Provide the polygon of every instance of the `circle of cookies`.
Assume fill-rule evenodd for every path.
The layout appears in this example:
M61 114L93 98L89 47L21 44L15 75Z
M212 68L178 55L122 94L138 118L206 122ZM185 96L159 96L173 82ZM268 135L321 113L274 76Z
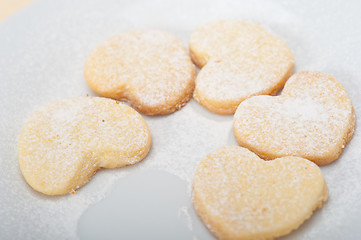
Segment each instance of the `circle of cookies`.
M193 60L199 67L203 67L196 79L194 97L199 103L211 111L220 114L233 114L240 102L254 95L269 94L273 95L282 87L293 71L294 59L292 53L285 43L279 38L268 32L258 25L246 22L231 20L224 20L222 21L210 22L200 27L193 32L190 39L190 52Z
M53 101L43 106L32 114L23 127L19 141L19 160L22 173L29 185L39 192L50 195L57 195L69 193L86 183L99 168L114 168L134 164L142 160L148 153L151 143L151 136L147 124L140 114L130 107L110 99L95 97L78 98Z
M240 145L249 149L265 159L273 159L279 157L292 155L309 159L319 165L325 165L337 159L345 146L352 136L355 128L355 115L351 101L342 85L333 77L327 74L316 72L301 72L292 76L287 82L280 96L257 96L249 98L240 104L234 116L234 120L233 127L235 136Z
M136 31L126 32L108 39L98 46L93 53L91 53L85 65L84 75L90 87L96 92L106 97L129 101L132 106L142 113L150 115L167 114L175 111L179 109L191 99L194 88L195 67L191 60L187 51L180 41L176 37L169 33L155 30L138 30Z
M270 161L264 161L247 149L235 146L225 146L211 153L199 163L193 182L193 204L199 216L212 233L219 239L271 239L287 234L298 227L311 216L314 210L321 207L328 197L328 190L320 169L317 165L305 159L297 157L285 157Z
M352 137L355 125L355 117L352 104L341 84L330 75L314 72L304 72L294 75L287 83L280 97L256 96L265 94L274 95L285 83L293 71L294 59L292 53L283 41L258 25L245 22L228 20L209 23L197 29L191 36L190 45L191 59L178 39L168 33L160 31L132 31L112 37L101 44L90 55L85 65L84 74L90 87L103 96L127 101L140 112L150 115L167 114L179 109L190 100L194 89L194 98L210 111L221 114L231 114L236 111L234 118L234 133L240 145L248 148L230 146L221 148L208 155L198 166L193 183L193 204L199 216L212 233L219 239L269 239L285 235L297 228L328 199L328 190L320 169L304 157L322 166L338 158L345 145ZM151 143L151 136L146 122L134 109L113 100L102 98L77 98L50 102L33 113L24 126L19 141L19 160L22 173L29 184L37 191L50 195L58 195L72 192L87 182L99 168L115 168L137 163L148 154ZM202 68L194 85L195 69L191 60ZM276 159L272 161L264 161L250 150L267 159Z

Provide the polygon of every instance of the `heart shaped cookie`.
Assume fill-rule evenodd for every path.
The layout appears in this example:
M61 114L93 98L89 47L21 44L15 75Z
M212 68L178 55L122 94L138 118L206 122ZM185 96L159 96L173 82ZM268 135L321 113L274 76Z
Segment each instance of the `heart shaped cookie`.
M224 20L222 21L210 22L198 28L192 33L190 41L190 50L192 59L199 67L203 67L197 76L194 97L198 102L209 110L216 113L223 114L233 114L240 102L252 96L264 94L274 94L282 87L293 71L294 59L291 51L283 41L256 24L234 20Z
M110 99L94 97L77 98L53 101L43 106L32 114L23 127L19 141L19 160L22 173L29 185L39 192L50 195L58 195L71 192L86 183L99 168L115 168L137 163L147 155L151 144L151 136L147 124L140 114L126 105Z
M337 159L345 146L352 136L354 131L355 123L355 115L351 101L342 85L333 77L327 74L316 72L301 72L292 76L287 82L281 96L257 96L249 98L240 104L234 116L234 122L233 127L235 136L241 146L246 147L260 156L266 159L273 159L279 157L292 155L309 159L319 165L325 165Z
M111 37L99 45L90 55L85 65L84 74L88 84L95 91L103 96L116 99L127 100L135 108L142 113L150 115L167 114L175 111L179 109L191 99L194 87L195 68L186 49L178 39L170 33L154 30L139 30L124 33Z
M193 204L199 216L211 232L219 239L271 239L287 234L298 227L311 216L314 210L321 207L328 197L328 192L326 184L319 167L313 163L305 159L297 157L285 157L269 161L264 161L247 149L235 146L225 146L209 154L205 159L200 162L195 175L193 185Z

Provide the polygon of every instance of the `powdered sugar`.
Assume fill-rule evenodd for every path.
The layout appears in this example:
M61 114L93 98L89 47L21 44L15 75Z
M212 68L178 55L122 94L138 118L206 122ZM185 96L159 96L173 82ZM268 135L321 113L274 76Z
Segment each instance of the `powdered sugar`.
M306 160L297 158L285 158L270 162L266 162L260 159L248 150L243 148L227 146L216 150L209 154L200 164L195 175L194 190L195 206L202 218L210 227L211 231L215 232L218 237L226 236L250 238L270 238L284 234L296 227L309 217L315 209L327 199L327 193L324 181L319 168Z
M241 145L249 147L261 155L269 159L277 157L291 155L304 157L323 165L328 163L336 159L342 150L342 146L347 143L352 135L355 122L352 104L342 86L333 78L329 75L313 72L302 72L295 75L287 82L284 90L280 96L275 97L265 96L253 97L240 104L234 118L234 130L238 140Z
M353 1L346 3L339 1L235 1L231 0L169 1L158 0L152 1L78 0L45 1L39 0L0 24L0 52L1 112L0 127L1 154L0 183L0 239L77 239L77 222L81 214L94 203L105 197L109 198L109 191L122 182L124 176L150 169L156 169L174 174L182 178L190 188L197 163L210 152L226 144L237 145L232 132L232 117L212 114L193 100L179 111L167 116L145 118L149 126L154 140L150 154L140 163L133 166L119 169L99 171L88 184L79 189L76 194L60 197L45 197L35 192L26 184L19 170L17 151L17 138L25 120L37 107L51 100L78 96L95 95L87 85L83 76L84 64L88 56L103 40L120 33L137 29L160 29L173 33L187 46L191 34L197 27L210 21L231 18L258 23L285 41L294 54L296 62L296 72L303 70L315 70L331 73L344 85L354 105L356 114L361 114L360 87L360 23L359 4ZM361 160L360 136L358 127L352 140L346 147L340 159L322 169L330 190L330 201L303 226L284 239L300 240L309 239L357 239L361 234L358 222L361 208L359 198L361 191L360 178ZM198 239L213 239L196 215L192 215L193 233ZM154 217L146 226L137 225L138 230L158 223ZM109 218L98 218L98 221L107 222ZM173 195L162 195L172 201ZM129 187L129 195L136 190ZM137 205L128 205L138 211ZM190 201L188 209L193 210ZM116 218L125 219L121 214ZM164 226L163 231L171 231ZM359 127L361 118L357 118ZM167 219L170 223L176 219Z
M36 111L25 124L19 142L19 155L21 169L28 183L37 190L50 195L67 193L86 183L98 168L102 167L113 168L136 163L144 158L149 149L150 141L150 134L147 126L138 113L127 106L109 99L85 97L51 102Z
M177 109L177 105L181 106L189 100L193 89L195 69L186 50L177 38L171 34L166 32L153 30L140 30L123 33L110 38L97 47L95 51L90 55L85 67L85 76L90 86L96 91L105 96L120 99L126 99L139 111L153 115L169 113Z
M263 94L274 94L282 87L289 76L292 73L294 60L290 50L281 39L269 33L259 26L251 23L234 20L224 20L205 24L192 33L190 44L190 49L193 59L198 65L203 66L196 80L195 94L195 99L210 110L217 113L230 114L234 113L239 103L251 96Z

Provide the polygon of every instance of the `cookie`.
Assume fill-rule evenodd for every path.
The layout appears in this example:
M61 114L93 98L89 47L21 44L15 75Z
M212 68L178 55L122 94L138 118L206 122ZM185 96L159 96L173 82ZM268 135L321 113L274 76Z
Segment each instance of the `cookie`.
M269 161L264 161L247 149L236 146L225 146L209 154L205 159L200 162L195 175L193 185L193 204L198 215L211 232L219 239L271 239L285 235L296 229L307 219L311 216L314 210L321 207L328 197L328 190L320 169L317 165L305 159L297 157L284 157Z
M286 81L293 72L294 60L293 54L284 42L279 38L268 32L259 25L235 20L223 20L208 23L200 27L193 32L190 39L190 50L192 59L199 67L203 67L197 77L195 85L194 98L202 105L211 111L220 114L233 114L240 102L254 95L269 94L273 95L284 85Z
M85 65L84 74L88 84L93 90L101 95L106 97L128 101L132 106L140 112L148 115L169 114L179 109L191 99L194 88L194 79L196 71L194 66L186 49L178 39L170 33L154 30L138 30L136 31L126 32L112 37L100 44L90 55Z
M347 143L351 138L353 134L355 126L355 116L352 103L344 88L333 76L324 73L305 71L293 75L287 82L281 96L254 96L242 102L239 106L234 116L233 130L236 138L240 145L249 149L265 159L272 159L284 156L297 156L309 159L319 165L325 165L337 159Z
M38 191L48 195L59 195L72 192L90 180L93 174L100 168L116 168L137 163L147 155L151 144L151 136L146 122L135 110L128 106L110 99L95 97L84 97L54 101L46 104L34 112L26 122L22 130L19 140L19 161L22 174L31 187Z

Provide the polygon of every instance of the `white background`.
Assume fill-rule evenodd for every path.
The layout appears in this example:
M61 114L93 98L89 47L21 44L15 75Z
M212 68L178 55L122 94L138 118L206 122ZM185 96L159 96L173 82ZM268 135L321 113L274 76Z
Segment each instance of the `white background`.
M88 55L94 47L108 37L127 30L155 28L172 32L187 45L190 34L198 26L210 20L233 18L257 22L283 39L295 54L296 72L303 70L316 70L332 74L344 85L352 100L358 118L361 112L361 1L202 1L174 1L54 0L50 1L36 1L0 23L0 239L209 239L213 238L197 217L191 205L191 183L197 163L208 153L223 145L236 145L232 130L232 116L223 116L210 113L193 100L175 114L158 117L145 117L150 127L153 139L152 150L145 160L134 166L119 169L99 171L90 182L78 190L75 195L67 195L60 197L50 197L37 193L28 186L20 173L17 154L17 141L22 125L31 112L41 105L51 100L78 96L95 95L87 85L83 76L83 66ZM329 202L297 230L283 239L361 239L361 230L359 220L361 216L361 141L358 125L354 137L336 162L322 168L330 193ZM361 123L357 117L357 125Z

